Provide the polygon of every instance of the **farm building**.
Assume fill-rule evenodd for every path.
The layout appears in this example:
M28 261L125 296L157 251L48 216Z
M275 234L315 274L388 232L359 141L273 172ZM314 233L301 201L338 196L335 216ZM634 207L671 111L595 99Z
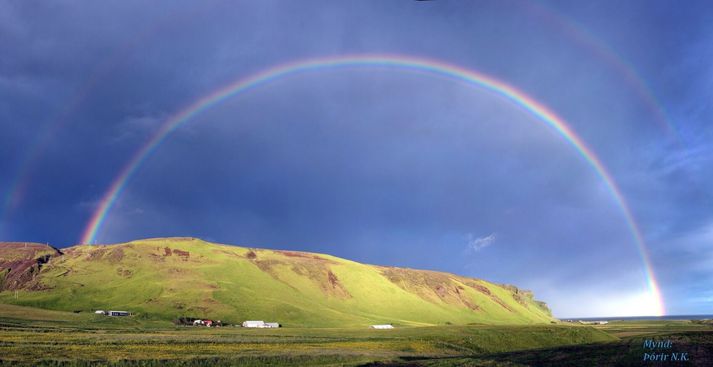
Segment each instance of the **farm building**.
M248 328L279 328L280 324L279 323L259 321L246 321L242 323L242 326Z
M263 328L266 326L265 325L264 321L244 321L242 324L243 327L252 328Z
M112 316L130 316L130 313L126 311L108 311L107 315Z
M376 329L393 329L394 327L390 324L378 324L376 325L371 325L371 328Z
M219 320L215 321L211 320L207 320L197 319L193 321L193 326L199 326L214 327L218 327L222 326L222 322Z

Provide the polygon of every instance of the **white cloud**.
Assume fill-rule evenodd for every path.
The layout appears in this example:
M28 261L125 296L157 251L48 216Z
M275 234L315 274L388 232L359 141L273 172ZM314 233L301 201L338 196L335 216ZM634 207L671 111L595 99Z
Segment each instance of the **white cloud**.
M468 233L466 237L468 242L468 249L474 251L478 251L493 244L497 238L497 234L493 233L483 237L475 237L472 233Z

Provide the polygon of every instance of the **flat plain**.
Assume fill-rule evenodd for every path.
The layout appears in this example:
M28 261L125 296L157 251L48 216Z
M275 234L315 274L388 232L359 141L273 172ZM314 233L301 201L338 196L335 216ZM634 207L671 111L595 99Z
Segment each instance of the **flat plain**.
M710 323L685 321L647 322L613 322L607 325L591 326L565 323L536 325L483 325L415 327L403 327L390 330L377 330L362 328L304 328L252 329L230 326L219 328L176 326L168 322L130 318L113 318L95 314L53 311L10 305L0 305L0 365L49 366L363 366L565 366L642 365L643 343L644 338L673 339L676 350L688 353L686 365L697 366L709 365L713 348L713 327Z

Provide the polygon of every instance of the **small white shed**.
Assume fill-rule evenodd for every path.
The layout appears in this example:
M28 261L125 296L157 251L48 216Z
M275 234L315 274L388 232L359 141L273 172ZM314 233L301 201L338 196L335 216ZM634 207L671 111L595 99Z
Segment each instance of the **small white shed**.
M130 313L127 311L108 311L108 315L111 316L130 316Z
M379 324L375 325L371 325L371 328L376 329L392 329L394 328L393 325L389 324Z

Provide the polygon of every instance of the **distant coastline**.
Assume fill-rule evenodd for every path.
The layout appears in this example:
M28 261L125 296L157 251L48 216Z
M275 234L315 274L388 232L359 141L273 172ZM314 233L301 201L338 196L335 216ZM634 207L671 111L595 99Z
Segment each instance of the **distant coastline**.
M621 317L623 316L615 317L584 317L580 318L574 317L559 318L560 320L565 321L617 321L615 320L627 321L662 320L698 320L713 319L713 314L707 314L702 315L677 315L655 316L635 316Z

